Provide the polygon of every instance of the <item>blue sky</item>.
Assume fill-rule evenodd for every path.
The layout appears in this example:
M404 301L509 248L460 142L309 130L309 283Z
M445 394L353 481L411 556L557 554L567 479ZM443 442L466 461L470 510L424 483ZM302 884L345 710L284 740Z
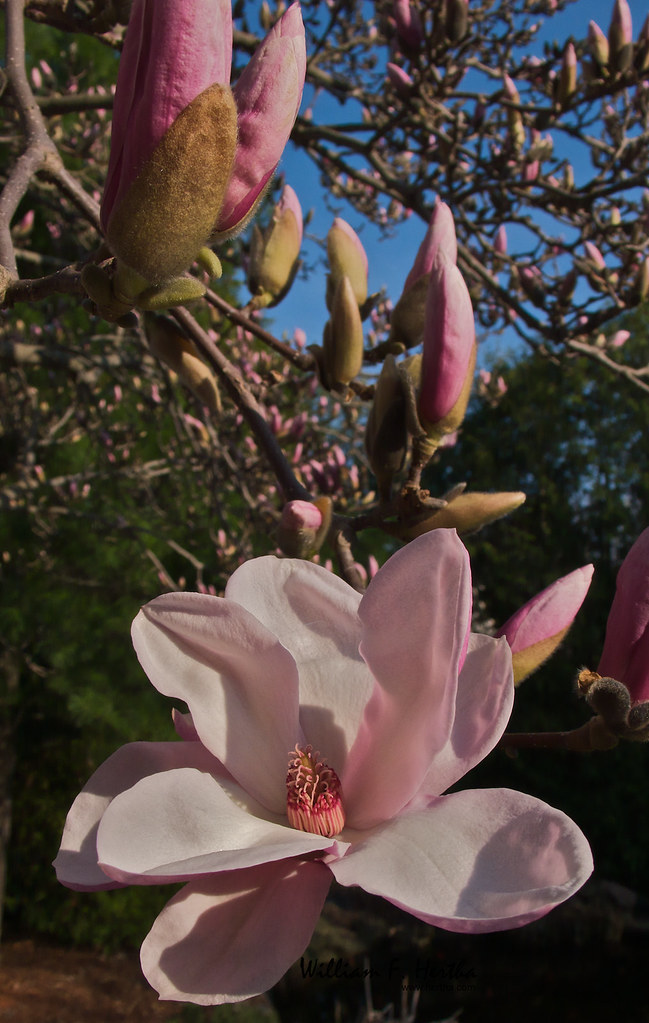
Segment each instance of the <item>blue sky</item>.
M398 298L404 281L425 232L425 225L416 217L398 227L394 238L382 239L379 232L352 209L340 202L340 213L359 233L369 257L369 292L379 291L385 285L393 302ZM324 297L326 272L323 251L316 243L306 240L302 251L309 263L322 265L322 275L313 273L308 281L297 279L289 296L275 309L269 311L276 334L292 336L294 329L299 326L306 331L308 343L319 343L327 316ZM310 160L289 143L280 168L289 184L295 189L305 213L312 208L315 214L307 232L324 239L332 221L332 215L325 207L318 175ZM581 40L586 37L589 20L595 20L605 33L608 29L614 0L578 0L565 10L548 19L536 46L540 52L544 39L556 39L561 42L571 35ZM521 345L512 331L493 335L481 347L482 363ZM649 10L648 0L629 0L633 21L634 38L636 37Z

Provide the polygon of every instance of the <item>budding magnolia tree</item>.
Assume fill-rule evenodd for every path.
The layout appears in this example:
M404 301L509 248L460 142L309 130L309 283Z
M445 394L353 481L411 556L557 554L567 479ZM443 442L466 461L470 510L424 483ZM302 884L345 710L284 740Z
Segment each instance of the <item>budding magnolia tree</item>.
M260 12L265 35L256 39L258 4L244 5L233 27L230 0L135 0L70 12L68 4L29 3L29 18L122 48L115 90L63 81L64 63L26 60L22 0L6 0L7 88L4 101L15 132L0 202L4 356L8 369L2 427L17 442L5 474L3 505L26 516L46 564L62 519L83 522L85 500L114 514L110 486L124 487L148 513L147 524L124 502L115 522L162 538L196 572L196 593L142 540L157 577L131 630L137 656L153 687L187 706L172 713L179 742L126 743L96 770L69 812L55 866L61 883L81 891L182 881L142 945L143 972L163 998L211 1004L245 999L274 985L309 943L332 880L377 894L428 924L469 934L523 926L574 894L593 869L588 840L564 812L510 788L444 793L497 747L596 750L649 739L649 531L641 535L622 564L599 665L573 666L586 714L578 727L550 733L507 733L515 688L552 655L578 616L594 567L578 567L538 593L490 636L473 630L470 560L461 538L519 509L525 492L470 491L462 484L435 495L421 481L430 462L451 458L473 389L481 328L508 325L553 359L586 353L646 392L646 369L616 360L629 333L603 331L648 296L649 22L634 31L626 0L616 0L607 34L593 22L563 46L535 43L557 4L395 0L334 8L313 2ZM410 213L421 218L421 240L400 293L370 294L368 252L339 208L322 243L327 277L309 276L323 303L323 336L310 346L298 325L291 341L272 334L272 312L296 282L307 225L299 179L272 193L273 178L289 138L317 162L330 200L395 232ZM66 460L68 449L90 437L103 447L103 463ZM494 407L508 385L482 368L479 391ZM202 580L207 558L215 559L225 590ZM243 268L250 298L235 300ZM340 123L322 95L339 100ZM202 528L210 541L188 551Z

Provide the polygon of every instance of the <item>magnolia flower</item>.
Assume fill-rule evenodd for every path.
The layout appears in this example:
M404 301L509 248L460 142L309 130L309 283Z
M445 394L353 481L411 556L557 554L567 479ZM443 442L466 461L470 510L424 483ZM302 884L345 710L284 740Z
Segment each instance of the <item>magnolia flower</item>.
M144 973L163 998L209 1004L241 1000L271 987L308 945L332 880L379 895L423 921L462 933L514 928L534 920L571 895L587 878L593 866L587 841L569 817L534 798L507 789L469 790L440 795L492 749L505 727L513 697L510 651L505 641L470 633L471 584L468 554L453 531L437 531L403 548L379 570L362 597L337 577L312 563L264 557L242 565L229 581L224 599L205 594L167 593L144 607L133 624L133 640L140 662L158 691L187 703L190 716L176 715L182 742L127 744L94 774L69 813L56 866L61 882L84 891L128 884L186 882L157 918L140 951Z

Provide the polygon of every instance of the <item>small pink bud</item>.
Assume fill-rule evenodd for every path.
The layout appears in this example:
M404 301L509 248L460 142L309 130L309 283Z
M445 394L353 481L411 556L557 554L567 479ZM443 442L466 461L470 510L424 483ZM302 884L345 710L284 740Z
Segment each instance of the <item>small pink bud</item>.
M507 246L508 246L506 229L504 225L500 225L496 234L494 242L494 249L497 254L504 255L507 253Z
M606 269L606 264L603 255L597 246L589 241L584 243L584 248L588 259L595 265L596 269L602 271Z
M582 604L590 585L594 569L592 565L587 565L557 580L530 600L497 631L496 637L505 636L512 650L515 685L520 682L540 666L554 651L565 636Z
M615 596L612 603L607 625L604 646L598 669L600 675L613 678L627 686L634 702L649 700L649 529L646 529L632 547L623 562L618 572Z
M284 528L295 530L312 530L317 531L322 523L322 515L319 509L312 503L300 500L294 500L285 505L282 511L281 521Z
M412 78L404 69L393 63L388 63L386 67L387 76L390 82L399 96L404 99L410 96L414 84Z

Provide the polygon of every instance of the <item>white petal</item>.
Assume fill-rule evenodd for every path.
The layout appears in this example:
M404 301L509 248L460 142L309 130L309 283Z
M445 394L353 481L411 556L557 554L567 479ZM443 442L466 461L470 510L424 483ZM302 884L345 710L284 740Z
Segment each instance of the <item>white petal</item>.
M342 580L320 566L301 560L264 557L245 563L231 577L226 588L226 598L241 604L272 632L290 652L298 665L300 692L300 720L306 738L340 776L348 750L356 736L365 705L372 690L373 680L358 651L360 628L357 612L361 596Z
M141 949L141 961L144 974L163 999L210 1005L243 1000L271 988L306 948L322 909L331 880L331 874L323 864L316 862L281 861L247 869L232 871L189 884L169 902L155 922Z
M262 818L265 812L237 784L218 781L209 774L191 769L179 769L147 777L113 800L102 818L97 837L97 847L100 864L107 874L119 881L151 884L176 881L232 869L238 869L329 848L332 844L330 839L295 830L284 824Z
M235 602L203 594L171 592L153 600L142 609L133 623L132 634L137 655L150 680L161 693L186 701L200 741L220 760L243 787L270 809L281 813L285 804L285 782L288 754L300 737L297 668L289 653L265 627Z
M358 885L385 898L424 921L452 931L483 932L520 926L534 920L574 893L592 872L592 858L586 838L568 816L535 798L505 789L463 791L434 799L428 810L405 814L365 835L340 861L328 863L337 880L344 885Z

